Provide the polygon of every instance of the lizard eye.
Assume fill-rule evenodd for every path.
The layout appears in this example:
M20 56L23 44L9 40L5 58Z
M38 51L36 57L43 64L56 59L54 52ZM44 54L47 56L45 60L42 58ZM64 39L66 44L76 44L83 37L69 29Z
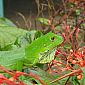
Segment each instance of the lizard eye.
M51 38L51 41L54 41L55 40L55 36Z

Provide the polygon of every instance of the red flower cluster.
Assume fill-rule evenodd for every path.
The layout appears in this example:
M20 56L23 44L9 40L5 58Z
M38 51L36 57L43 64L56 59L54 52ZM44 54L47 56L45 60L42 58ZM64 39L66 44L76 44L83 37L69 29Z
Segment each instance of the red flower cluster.
M70 50L70 54L69 54L67 59L69 60L67 61L73 64L76 64L80 66L85 66L85 49L83 48L84 49L81 48L76 51Z

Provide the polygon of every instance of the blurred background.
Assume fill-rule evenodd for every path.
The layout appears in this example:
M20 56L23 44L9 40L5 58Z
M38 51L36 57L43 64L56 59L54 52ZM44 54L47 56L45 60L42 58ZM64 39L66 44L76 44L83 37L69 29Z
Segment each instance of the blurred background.
M40 16L45 17L47 17L53 15L54 14L53 10L54 11L54 7L56 11L57 10L62 2L61 0L3 0L4 14L4 16L10 19L17 25L20 27L24 28L25 26L25 24L23 20L23 17L29 20L30 22L29 23L31 23L31 22L34 23L34 24L32 24L32 27L35 27L35 22L34 20L35 18ZM52 10L50 10L51 8ZM53 11L53 14L52 13Z

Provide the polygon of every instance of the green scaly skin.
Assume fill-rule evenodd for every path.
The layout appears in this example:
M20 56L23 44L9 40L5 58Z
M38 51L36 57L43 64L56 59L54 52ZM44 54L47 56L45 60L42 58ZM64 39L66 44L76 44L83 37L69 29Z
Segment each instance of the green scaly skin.
M25 51L26 53L25 58L26 62L30 65L36 65L34 64L38 63L40 55L40 53L44 53L44 52L53 50L55 48L62 43L63 40L62 37L51 32L50 32L45 35L39 38L34 41L29 45L26 47Z

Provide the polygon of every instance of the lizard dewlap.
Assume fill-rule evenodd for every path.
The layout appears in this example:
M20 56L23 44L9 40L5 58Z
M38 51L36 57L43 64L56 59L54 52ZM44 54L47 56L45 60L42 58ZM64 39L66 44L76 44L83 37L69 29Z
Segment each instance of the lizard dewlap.
M37 63L44 63L45 60L45 63L49 62L44 59L48 57L43 57L47 55L48 56L50 52L52 52L54 48L55 48L60 44L63 42L63 38L62 37L51 32L50 32L45 35L39 38L34 41L29 45L26 47L25 52L26 56L25 54L25 59L28 64L29 65L33 65Z

